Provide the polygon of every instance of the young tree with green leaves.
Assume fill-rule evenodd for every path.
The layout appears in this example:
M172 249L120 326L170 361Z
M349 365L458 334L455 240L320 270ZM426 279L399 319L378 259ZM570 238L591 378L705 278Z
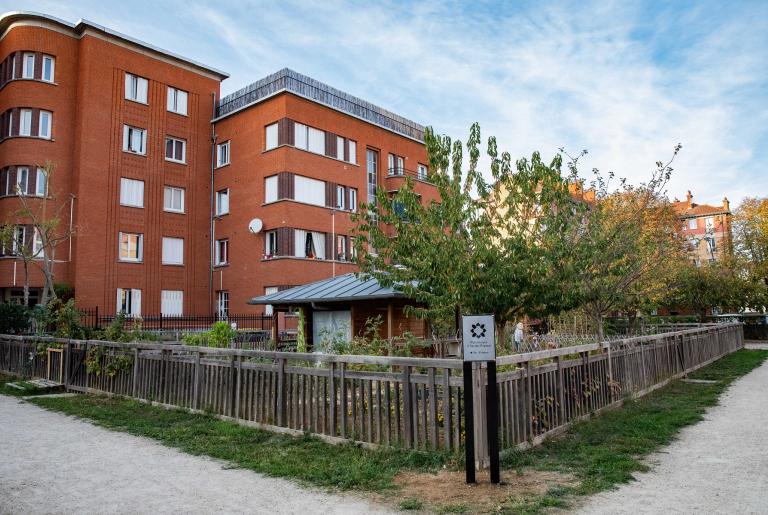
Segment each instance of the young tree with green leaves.
M585 206L572 200L568 187L569 180L562 177L560 156L546 164L536 152L530 160L522 159L513 164L509 153L499 153L495 138L489 137L487 147L492 182L487 182L478 168L481 140L479 124L473 124L466 146L468 160L466 170L462 143L426 130L425 141L430 163L429 181L438 189L439 201L423 202L410 179L393 195L379 188L375 203L364 205L357 217L356 239L357 261L363 273L374 277L384 286L395 286L420 305L409 309L409 313L449 328L458 313L493 313L500 328L507 322L523 316L541 316L573 306L576 300L573 241L579 238L579 228Z

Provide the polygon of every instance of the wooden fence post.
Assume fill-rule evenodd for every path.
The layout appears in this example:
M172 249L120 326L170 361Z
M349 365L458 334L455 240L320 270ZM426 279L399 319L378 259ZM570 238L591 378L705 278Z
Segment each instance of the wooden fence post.
M564 375L561 355L556 357L557 375L556 379L557 383L557 396L559 408L558 412L560 418L559 423L563 425L566 421L564 385Z
M64 346L64 355L62 361L62 366L64 369L64 381L65 391L69 389L70 377L70 370L71 356L70 358L71 350L71 343L67 342Z
M133 352L133 357L132 384L132 397L135 398L138 396L138 386L139 364L139 350L137 346Z
M336 386L335 373L336 363L331 361L329 369L329 401L330 405L329 414L329 432L331 436L336 436L336 413L337 409Z
M450 374L450 369L446 367L443 371L442 383L443 389L442 393L443 401L443 417L444 439L444 443L446 450L451 450L451 427L452 423L451 408Z
M345 375L346 367L346 362L340 362L340 381L339 390L341 403L340 424L340 433L342 438L346 438L347 434L347 400L346 379Z
M402 375L403 403L404 431L405 433L405 444L406 448L411 448L414 442L413 419L412 401L410 379L410 366L403 364Z
M198 410L200 409L200 396L201 374L201 356L199 351L195 352L194 371L193 398L193 409Z
M242 369L242 362L240 357L236 358L237 367L236 372L235 395L235 408L234 415L236 419L240 418L241 395Z
M286 362L285 358L280 358L278 361L278 382L277 386L278 422L278 426L284 426L286 422L285 391L285 370Z

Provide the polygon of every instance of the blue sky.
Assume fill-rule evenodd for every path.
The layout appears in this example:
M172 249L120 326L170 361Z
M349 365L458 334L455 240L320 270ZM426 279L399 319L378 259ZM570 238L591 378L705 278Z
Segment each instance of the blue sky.
M493 134L515 159L539 150L548 159L562 146L573 152L589 149L585 169L596 167L637 182L647 177L655 162L669 157L676 142L684 144L669 189L670 196L684 198L686 189L693 189L695 201L719 204L726 194L734 204L747 195L768 196L768 2L487 2L395 2L357 3L333 0L258 2L224 0L214 3L191 1L126 2L25 0L18 4L0 0L0 11L23 9L47 13L72 21L85 18L230 73L221 90L225 95L281 68L289 67L464 141L471 123L480 122L484 137Z

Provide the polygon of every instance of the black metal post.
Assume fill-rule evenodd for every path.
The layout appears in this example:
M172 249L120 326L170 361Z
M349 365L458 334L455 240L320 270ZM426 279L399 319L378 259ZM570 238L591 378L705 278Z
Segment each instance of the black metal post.
M498 392L496 378L496 361L487 361L487 400L486 404L488 447L490 456L490 482L497 485L500 481L499 438L498 439L499 428L498 405Z
M466 360L463 365L464 399L465 433L465 456L466 484L476 483L475 464L474 433L473 385L472 370L472 362Z

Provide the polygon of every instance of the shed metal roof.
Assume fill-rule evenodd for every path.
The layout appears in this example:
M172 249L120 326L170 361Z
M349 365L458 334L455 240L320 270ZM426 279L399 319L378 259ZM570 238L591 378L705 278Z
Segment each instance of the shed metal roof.
M305 304L313 302L335 302L354 301L395 298L406 298L402 292L392 287L384 287L375 278L362 278L353 272L343 275L292 288L275 293L252 298L248 304L262 304L285 305Z

